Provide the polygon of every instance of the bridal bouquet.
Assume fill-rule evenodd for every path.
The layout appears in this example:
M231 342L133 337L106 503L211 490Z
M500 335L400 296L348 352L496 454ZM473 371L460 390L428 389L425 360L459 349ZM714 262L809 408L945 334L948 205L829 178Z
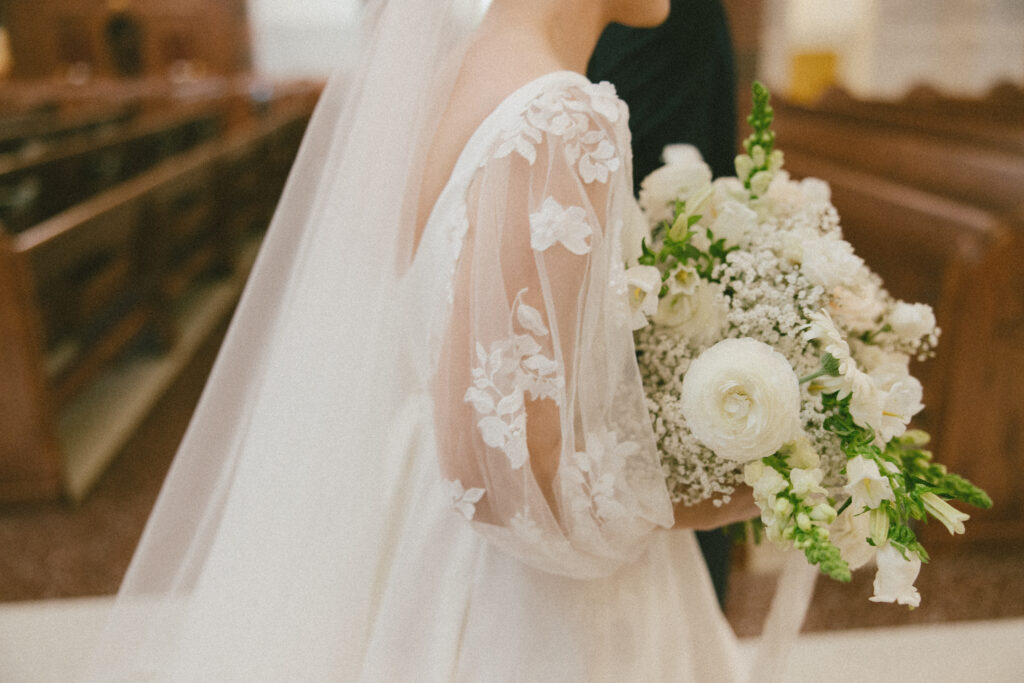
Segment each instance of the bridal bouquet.
M694 149L667 147L664 166L643 180L639 201L650 228L627 272L639 362L665 474L674 499L690 505L707 499L725 503L741 482L751 486L761 513L759 528L770 540L799 549L828 576L848 582L851 570L874 558L878 567L872 600L917 606L921 597L912 585L927 554L911 528L911 520L938 519L952 533L963 533L967 516L948 503L952 499L987 508L992 504L983 491L932 461L926 432L907 429L911 418L922 409L922 386L909 372L910 359L931 356L940 334L929 305L896 301L843 237L827 184L817 179L792 180L782 169L783 154L775 148L767 90L755 83L751 134L736 161L737 176L715 180Z

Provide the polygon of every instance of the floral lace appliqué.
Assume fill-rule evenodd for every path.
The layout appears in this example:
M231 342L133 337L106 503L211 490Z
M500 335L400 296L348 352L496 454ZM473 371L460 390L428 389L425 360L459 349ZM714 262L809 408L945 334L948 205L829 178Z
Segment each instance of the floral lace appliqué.
M586 210L578 206L564 207L552 197L547 197L538 212L530 214L531 246L533 250L544 251L559 241L566 249L579 256L589 252L591 248L586 239L593 234L593 229L587 220Z
M622 117L622 106L610 84L603 83L598 85L589 84L578 88L586 96L581 98L564 89L545 93L533 100L515 124L503 133L499 144L494 153L494 158L502 158L516 152L532 166L537 158L536 146L542 142L545 133L561 139L567 162L578 169L580 176L587 185L594 182L607 183L611 174L618 170L622 162L614 142L596 120L595 114L613 124Z
M452 508L462 514L467 520L471 520L475 514L475 504L480 501L485 493L485 489L481 488L475 488L465 489L461 481L457 479L453 481L446 480L447 490Z
M639 445L632 441L619 441L616 433L608 429L597 432L588 432L585 438L586 450L575 454L560 470L565 492L574 515L578 517L588 515L597 520L604 521L626 518L630 513L620 500L616 490L623 484L621 476L631 457L640 451Z
M508 458L513 469L520 469L527 460L525 395L529 394L532 400L550 398L560 405L564 384L564 377L557 362L542 354L542 348L536 338L549 336L549 332L538 310L521 301L527 289L522 289L513 302L511 328L520 327L525 332L513 333L510 338L493 342L488 351L478 341L476 348L478 366L472 369L473 383L465 392L464 400L472 404L478 414L484 416L477 422L482 438L488 446L501 450Z

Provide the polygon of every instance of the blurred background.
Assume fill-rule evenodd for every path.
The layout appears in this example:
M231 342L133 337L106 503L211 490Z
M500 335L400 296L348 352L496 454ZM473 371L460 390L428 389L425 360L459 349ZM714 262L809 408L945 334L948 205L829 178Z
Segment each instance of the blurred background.
M1 0L0 5L0 549L0 680L62 680L48 652L58 640L75 653L74 635L116 589L198 397L326 76L352 57L351 32L361 0ZM968 642L986 653L1024 635L1024 401L1024 289L1017 274L1024 259L1024 1L1012 0L722 0L731 30L741 139L752 79L763 80L773 92L778 138L790 174L827 179L847 236L897 297L932 304L943 332L937 356L913 369L925 384L927 406L917 425L932 432L936 457L988 490L996 504L991 511L973 511L966 536L953 539L937 524L920 530L933 558L918 581L925 603L916 611L869 603L871 571L858 572L850 586L820 582L804 631L821 637L838 632L866 653L878 640L857 641L864 633L915 634L914 628L953 628L919 633L932 644ZM758 633L778 565L769 551L744 549L734 559L727 615L741 636ZM1008 666L1019 647L995 656ZM939 674L953 672L947 650ZM1007 667L986 678L1000 681Z

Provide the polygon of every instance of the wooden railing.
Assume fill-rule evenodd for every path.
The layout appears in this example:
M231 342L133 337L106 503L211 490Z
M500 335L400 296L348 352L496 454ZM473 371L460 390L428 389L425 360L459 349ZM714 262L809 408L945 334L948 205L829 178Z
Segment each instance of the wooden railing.
M0 224L0 452L0 501L51 498L65 493L79 499L116 452L119 441L103 435L101 453L73 453L74 448L94 448L96 440L81 431L93 429L123 433L100 417L83 426L82 411L100 411L112 424L128 413L142 415L174 373L164 360L184 357L183 344L195 344L196 331L182 309L204 287L220 292L218 320L228 314L244 280L246 246L268 223L315 99L308 97L269 108L269 112L224 136L199 141L176 153L156 156L152 165L63 207L44 219L12 229ZM143 358L139 365L160 366L158 380L141 375L130 396L119 396L111 375L123 374L134 358ZM108 148L94 146L89 154L77 149L75 153L93 160ZM146 136L125 133L118 144ZM140 398L138 383L155 385Z

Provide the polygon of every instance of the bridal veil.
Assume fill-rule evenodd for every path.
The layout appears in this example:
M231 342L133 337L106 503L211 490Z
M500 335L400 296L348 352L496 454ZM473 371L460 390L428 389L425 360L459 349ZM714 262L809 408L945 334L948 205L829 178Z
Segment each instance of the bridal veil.
M295 680L293 662L304 661L304 680L329 680L331 671L347 670L337 658L361 648L337 648L337 642L358 643L372 617L374 592L349 588L372 585L381 549L376 541L397 493L385 487L399 479L385 460L345 454L374 454L388 427L386 409L398 384L388 352L389 305L399 272L411 254L401 218L415 211L420 170L433 127L447 102L463 43L471 28L472 3L456 0L371 1L364 9L354 65L332 77L324 90L218 358L126 576L87 679L137 681L168 672L186 647L215 671L218 660L243 662L269 680ZM246 576L247 591L231 590L231 576ZM251 605L223 604L250 595Z

